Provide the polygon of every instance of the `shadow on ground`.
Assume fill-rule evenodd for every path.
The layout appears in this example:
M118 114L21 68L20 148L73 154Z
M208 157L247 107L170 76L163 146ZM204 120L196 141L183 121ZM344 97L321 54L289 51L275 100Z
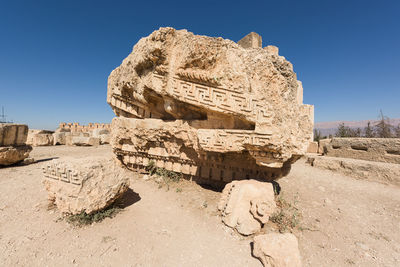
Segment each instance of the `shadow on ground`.
M118 207L123 208L129 207L130 206L141 200L141 198L138 193L134 192L130 187L121 197L117 199L115 203Z

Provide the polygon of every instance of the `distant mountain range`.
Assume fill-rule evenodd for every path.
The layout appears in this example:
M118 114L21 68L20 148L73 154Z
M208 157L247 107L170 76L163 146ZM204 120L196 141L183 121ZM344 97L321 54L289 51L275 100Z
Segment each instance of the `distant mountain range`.
M374 125L379 121L375 119L373 120L351 121L342 121L322 122L318 122L314 124L314 129L321 131L322 136L327 136L331 134L334 135L339 125L339 124L344 123L344 125L354 129L359 128L364 129L367 125L369 121L373 127ZM398 119L390 119L390 124L394 126L396 126L400 124L400 118L396 118Z

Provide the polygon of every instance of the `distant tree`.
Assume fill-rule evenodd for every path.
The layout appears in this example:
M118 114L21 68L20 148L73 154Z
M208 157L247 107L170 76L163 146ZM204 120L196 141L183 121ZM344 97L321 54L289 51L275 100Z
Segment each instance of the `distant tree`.
M373 138L374 136L374 132L373 127L372 127L370 122L369 121L367 125L364 129L364 136L367 138Z
M400 122L397 127L394 128L394 133L396 138L400 138Z
M358 128L354 129L350 129L350 133L351 137L360 137L362 136L362 132L361 128Z
M340 123L336 131L335 136L338 137L352 137L353 133L350 127L346 126L345 125L344 123Z
M375 126L375 132L377 137L384 138L388 138L392 137L392 130L393 126L390 124L390 120L389 117L385 116L384 115L381 109L380 111L379 120L377 124Z
M316 129L314 129L314 141L317 142L322 139L322 135L320 130Z

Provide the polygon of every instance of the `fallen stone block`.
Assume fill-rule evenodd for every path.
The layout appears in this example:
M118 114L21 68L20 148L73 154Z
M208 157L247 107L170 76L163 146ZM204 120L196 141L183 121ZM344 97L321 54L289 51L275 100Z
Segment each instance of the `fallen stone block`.
M223 191L218 207L222 215L222 221L228 226L237 230L240 234L249 235L256 233L261 229L262 225L268 222L270 215L275 211L276 207L273 185L271 183L261 182L254 180L244 180L240 181L234 181L226 185Z
M32 149L33 148L29 145L22 145L18 146L12 146L0 147L0 165L1 165L5 166L14 164L22 161L29 156L29 154Z
M43 182L48 192L49 200L53 202L62 213L74 214L78 214L84 211L88 214L104 209L110 205L119 197L128 190L129 184L129 172L117 166L113 160L101 158L79 159L71 158L67 158L62 160L53 160L43 167L43 173L45 177Z
M66 140L67 136L71 135L71 133L69 132L59 132L55 131L57 132L53 133L53 144L56 145L66 145L67 141Z
M106 144L110 144L111 138L111 134L102 134L98 137L100 138L100 143L101 145Z
M95 129L91 131L91 136L94 137L100 137L100 136L105 134L109 134L111 132L107 129Z
M259 259L265 267L298 267L302 266L300 254L298 247L298 243L297 238L293 234L287 233L283 234L277 233L268 233L270 234L259 235L254 237L253 256Z
M72 145L79 146L98 146L100 143L100 139L96 137L80 136L67 136L66 139L66 144L72 146Z
M0 123L0 147L3 146L14 146L25 145L27 139L28 133L28 127L27 125L19 124L6 124Z
M49 146L53 145L54 142L53 131L31 129L30 129L29 130L27 140L27 142L26 143L33 146Z

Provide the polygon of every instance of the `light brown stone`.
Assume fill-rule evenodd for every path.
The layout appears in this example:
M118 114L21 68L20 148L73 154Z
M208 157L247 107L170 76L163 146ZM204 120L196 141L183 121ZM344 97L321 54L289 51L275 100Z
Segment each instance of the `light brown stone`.
M259 259L262 263L264 267L300 267L302 266L300 254L298 247L298 243L297 239L293 234L287 233L283 234L277 233L268 233L270 234L259 235L254 237L253 256Z
M54 142L53 131L31 129L30 129L29 130L28 135L26 143L33 146L48 146L53 145Z
M228 226L237 230L240 234L247 235L253 234L259 231L263 224L267 223L271 214L276 210L276 205L274 197L274 190L272 184L253 180L244 180L242 181L234 181L226 185L222 193L221 199L218 205L218 209L221 211L222 217L222 221Z
M101 210L109 206L119 197L128 190L129 184L129 173L116 165L112 160L101 158L80 159L68 158L61 160L53 160L44 167L43 171L45 178L43 182L49 195L49 200L53 202L62 213L78 214L84 211L88 214Z
M82 135L76 136L72 135L68 135L67 137L66 135L66 145L75 146L98 146L100 143L100 138L95 137L83 136Z
M318 153L318 142L310 142L307 150L307 153Z
M3 146L12 146L25 145L27 139L28 133L28 127L27 125L19 124L6 124L0 123L0 147Z
M344 158L324 156L308 156L307 161L310 165L318 168L323 169L330 170L336 172L359 179L363 179L387 184L391 184L400 185L400 164L390 163L378 162L348 158Z
M14 164L22 161L29 156L29 154L32 149L33 148L29 145L21 145L17 146L10 146L0 147L0 165L1 165L5 166Z
M113 148L123 165L142 168L156 153L163 166L189 174L200 179L224 183L237 179L262 177L266 180L272 180L287 174L292 163L305 154L308 144L312 140L313 118L313 106L302 104L302 88L290 63L270 49L246 49L229 40L195 35L185 30L177 30L170 28L161 28L149 36L140 40L135 46L132 53L109 75L107 101L120 119L114 119L112 126ZM166 126L165 136L157 135L158 142L149 143L152 138L145 134L153 132L152 123L138 123L138 120L158 120ZM158 155L163 149L165 140L178 143L173 146L180 148L167 154ZM168 121L177 121L185 127L174 130L168 127ZM199 141L185 140L185 136L193 136ZM127 125L140 128L130 130ZM180 133L180 138L175 138L174 133ZM187 158L179 159L182 152ZM136 132L133 136L127 133L131 131ZM194 146L187 147L187 143Z
M384 162L400 164L400 138L334 138L325 141L322 143L324 152L323 154L331 157L335 157L359 159L363 160Z
M254 32L252 32L248 34L240 40L237 43L244 48L262 48L262 37L258 34Z

